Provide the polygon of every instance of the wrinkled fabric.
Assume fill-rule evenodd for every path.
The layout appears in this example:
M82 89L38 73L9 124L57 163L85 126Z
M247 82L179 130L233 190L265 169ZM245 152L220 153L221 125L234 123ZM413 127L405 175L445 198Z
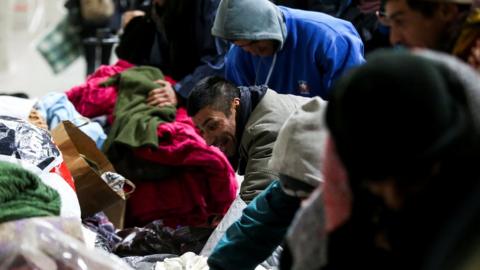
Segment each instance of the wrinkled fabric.
M45 216L58 216L60 213L61 202L60 197L57 191L44 184L38 176L16 164L5 162L0 162L0 223L26 218Z
M111 253L115 245L123 239L115 233L115 229L114 225L110 222L108 218L103 212L99 212L93 216L85 218L82 221L83 225L89 229L97 234L96 242L95 247L103 249Z
M184 108L179 108L177 112L176 121L171 123L164 123L158 126L157 133L159 140L158 148L138 148L134 150L134 154L137 158L156 163L160 166L169 165L174 173L170 176L154 181L145 181L141 179L135 179L136 190L129 199L127 205L127 224L143 225L157 219L163 219L166 225L173 227L180 225L199 225L207 223L209 217L216 215L224 215L235 198L238 186L234 172L229 162L220 150L215 147L207 146L202 138L196 133L193 122L188 116Z
M238 196L233 202L225 215L217 226L212 234L209 238L202 250L200 255L209 257L210 255L217 244L223 236L229 227L241 217L243 211L247 206L245 202Z
M309 101L308 98L296 96L279 94L271 90L267 91L250 115L244 129L241 139L239 149L239 154L240 158L238 172L239 175L245 175L240 190L240 196L247 204L255 198L255 197L269 186L273 179L278 179L278 173L268 167L268 163L272 155L273 146L276 140L281 127L292 113L297 110L305 103Z
M83 117L80 113L78 113L72 103L67 98L66 94L62 93L51 92L40 98L36 106L38 110L46 120L48 125L49 129L53 129L64 120L68 120L70 121L81 130L95 142L98 148L101 148L104 142L107 137L102 127L98 123L92 122L87 118Z
M324 143L326 131L326 126L324 122L324 114L326 106L326 102L317 97L309 100L287 118L278 133L277 139L273 147L273 153L268 165L272 171L279 173L280 181L274 181L266 190L261 193L247 206L242 215L226 232L209 258L209 265L215 269L250 269L257 265L270 255L281 242L284 237L288 227L300 205L300 201L311 193L315 187L319 186L323 180L321 169L323 163Z
M156 255L139 256L135 256L123 257L122 260L126 262L132 267L137 270L152 270L154 269L157 262L162 262L167 258L172 258L177 257L177 255L169 254L154 254Z
M236 141L240 142L245 129L245 127L252 112L265 95L268 87L264 85L260 86L256 86L246 87L242 86L238 87L240 94L240 106L237 112L238 114L236 118Z
M38 269L47 270L86 269L119 270L133 270L128 265L117 257L104 251L87 246L84 242L84 231L79 221L56 218L45 218L39 218L27 219L5 224L1 226L0 245L1 249L0 256L0 269Z
M212 29L212 34L226 40L275 40L280 44L279 47L281 48L287 36L287 31L282 12L272 2L264 0L224 0L220 2Z
M205 257L199 256L191 252L188 252L177 258L168 258L163 261L165 262L157 263L155 267L155 270L209 270Z
M61 208L60 215L63 217L72 217L80 219L80 207L75 190L74 181L64 161L61 153L46 130L39 128L23 120L18 119L5 116L0 116L0 160L18 164L39 176L44 184L54 189L59 193L61 202Z
M123 238L120 242L115 245L113 252L117 255L122 257L127 256L143 256L155 254L171 254L180 255L186 252L190 252L199 253L213 230L212 228L200 227L179 227L175 229L170 227L166 226L162 220L156 220L141 228L136 227L122 230L117 232L117 235Z
M282 49L277 52L275 56L268 56L262 57L253 55L236 46L232 46L227 55L226 62L226 78L235 84L247 86L252 85L267 84L269 88L273 89L279 93L299 95L308 97L319 96L323 99L328 99L330 90L334 82L347 70L352 67L364 63L362 42L357 32L351 23L317 12L312 12L279 7L285 20L286 26L288 32ZM268 75L271 70L271 75L268 81ZM253 9L257 4L252 4Z
M294 216L300 205L300 199L286 195L282 190L278 181L275 181L265 190L257 196L244 210L240 219L230 226L213 251L208 260L208 264L211 269L253 269L268 257L281 242Z
M158 125L165 122L172 122L175 118L176 107L170 106L166 106L162 107L147 105L147 98L150 91L160 87L155 81L160 79L164 79L163 73L157 68L146 66L139 66L127 70L107 80L101 85L117 85L119 90L117 100L115 106L115 118L104 145L103 149L111 158L124 153L115 153L113 148L117 145L125 145L131 147L136 147L149 146L156 147L158 144L158 139L156 135L156 130Z
M269 162L269 167L281 174L298 180L312 187L317 187L323 180L323 176L321 169L323 162L323 156L325 144L326 132L327 128L324 119L324 115L327 104L328 103L317 97L304 104L287 119L280 130L276 141L273 147L272 157ZM285 191L286 186L282 185ZM291 197L293 195L287 192ZM294 193L294 190L289 190Z
M134 65L126 61L120 60L118 62L111 66L104 65L100 66L95 72L88 77L85 83L74 87L67 91L66 94L68 98L78 112L85 117L91 118L103 115L108 115L108 121L111 125L113 121L113 112L117 96L116 87L112 86L104 87L98 85L107 79L120 73L134 66Z

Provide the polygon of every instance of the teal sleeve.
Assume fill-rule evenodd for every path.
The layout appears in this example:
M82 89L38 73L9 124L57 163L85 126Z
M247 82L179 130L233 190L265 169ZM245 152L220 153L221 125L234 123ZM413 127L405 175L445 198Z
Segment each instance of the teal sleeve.
M285 194L281 188L279 181L274 181L269 187L257 196L244 210L241 218L232 225L221 239L208 259L209 269L223 269L234 270L253 269L259 264L269 257L277 246L281 243L292 220L296 212L300 206L300 199Z

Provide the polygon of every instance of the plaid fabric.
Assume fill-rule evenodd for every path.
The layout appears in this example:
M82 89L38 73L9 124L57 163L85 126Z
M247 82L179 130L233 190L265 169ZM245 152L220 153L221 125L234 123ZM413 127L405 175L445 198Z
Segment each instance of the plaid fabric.
M55 74L62 72L81 55L82 55L80 33L80 29L70 22L66 15L55 27L44 36L40 40L36 47L37 51L43 56Z

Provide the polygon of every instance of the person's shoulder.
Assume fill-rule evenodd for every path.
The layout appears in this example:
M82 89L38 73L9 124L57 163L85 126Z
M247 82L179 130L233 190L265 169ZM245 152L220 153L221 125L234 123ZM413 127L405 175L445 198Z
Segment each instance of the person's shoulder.
M266 98L268 94L268 96L265 100L268 102L276 103L280 106L285 106L278 102L279 100L284 103L293 104L302 104L310 100L310 98L297 95L289 94L278 92L275 90L270 89L267 91Z
M314 31L322 30L323 31L315 34L320 34L326 31L338 32L345 27L349 28L353 27L350 22L346 21L324 13L315 11L310 11L288 8L284 7L280 7L285 19L287 25L294 26L298 30L298 29Z
M308 98L304 97L286 94L280 94L273 90L269 89L265 95L256 107L251 116L258 121L277 122L282 122L293 112L301 105L308 101Z

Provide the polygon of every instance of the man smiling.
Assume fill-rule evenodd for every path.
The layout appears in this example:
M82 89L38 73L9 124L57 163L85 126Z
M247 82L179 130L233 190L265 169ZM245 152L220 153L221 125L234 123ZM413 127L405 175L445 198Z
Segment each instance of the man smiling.
M277 173L269 169L268 163L272 155L272 149L280 129L288 117L310 99L303 97L276 93L265 86L248 87L238 87L220 77L207 77L198 83L190 93L187 103L187 111L201 131L204 138L208 144L217 146L224 152L240 175L244 175L244 180L241 185L240 196L247 204L271 183L273 179L278 179Z

